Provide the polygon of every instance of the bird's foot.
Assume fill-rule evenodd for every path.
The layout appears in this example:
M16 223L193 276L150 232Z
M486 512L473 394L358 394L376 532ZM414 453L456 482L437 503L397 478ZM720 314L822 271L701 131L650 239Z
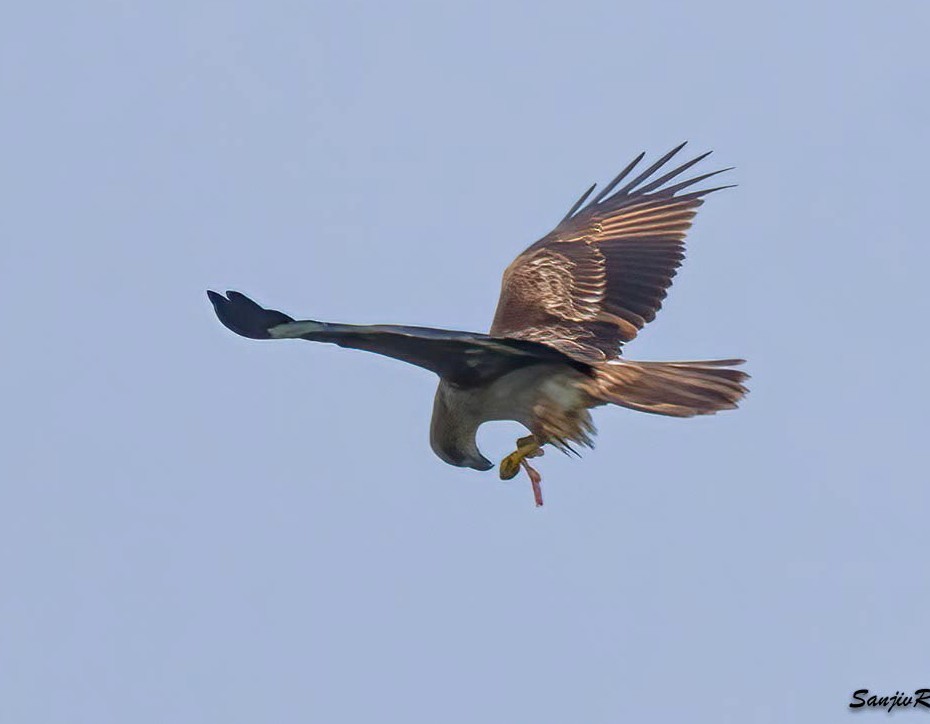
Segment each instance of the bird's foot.
M533 487L534 497L537 507L543 504L540 484L542 475L527 462L528 459L541 456L545 453L540 443L535 436L531 435L517 440L517 450L505 457L500 464L500 479L505 480L513 479L519 472L521 467L525 469Z
M516 476L519 472L521 466L527 458L539 457L544 454L540 444L533 435L531 435L517 440L517 449L502 460L500 464L500 478L503 480L509 480Z

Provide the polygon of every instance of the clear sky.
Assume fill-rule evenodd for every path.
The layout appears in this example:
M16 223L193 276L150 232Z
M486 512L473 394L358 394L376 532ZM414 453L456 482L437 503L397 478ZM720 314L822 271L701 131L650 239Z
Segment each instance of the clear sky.
M846 722L854 689L888 692L930 686L928 404L926 184L930 127L927 2L484 3L131 1L5 3L0 15L0 317L3 331L0 457L0 721L15 724L323 722ZM238 289L291 314L329 321L403 323L487 331L505 264L553 225L592 180L606 181L641 149L657 156L684 139L691 153L716 150L701 168L732 166L738 187L709 197L690 236L689 256L658 319L626 350L631 359L748 357L752 392L740 411L701 420L666 419L615 408L598 410L599 447L577 461L552 452L540 461L547 506L534 510L529 483L446 466L428 448L434 376L377 356L300 342L261 343L235 337L217 323L203 290ZM500 422L482 428L478 442L494 461L510 451L520 427Z

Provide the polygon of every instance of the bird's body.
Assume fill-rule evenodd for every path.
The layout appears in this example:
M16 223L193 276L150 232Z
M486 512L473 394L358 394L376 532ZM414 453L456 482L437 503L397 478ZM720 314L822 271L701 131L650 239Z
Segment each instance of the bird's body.
M546 410L558 410L560 418L578 422L565 438L569 441L583 442L591 429L590 414L586 411L591 405L591 398L584 390L583 384L587 379L586 375L569 365L548 363L523 367L503 375L489 384L475 387L459 387L445 380L440 380L435 397L430 432L431 447L438 456L449 464L483 470L490 469L494 465L477 451L476 436L477 428L484 422L506 420L519 422L535 435L554 438L546 423Z
M523 424L532 434L517 441L517 450L501 462L501 478L512 478L522 466L532 479L537 505L542 503L538 475L526 459L541 455L544 444L574 452L573 445L591 447L594 429L589 409L609 403L663 415L685 417L734 408L745 393L745 373L732 368L743 360L680 362L637 362L620 359L620 350L658 311L684 254L684 236L704 196L715 189L678 194L683 189L720 172L708 173L668 187L666 183L708 155L701 156L655 179L651 178L682 146L677 147L620 189L613 191L642 158L642 154L584 207L594 187L580 198L555 230L528 248L505 270L498 308L489 334L389 325L352 325L294 320L283 313L263 308L238 292L208 293L221 322L240 335L260 339L296 338L330 343L385 355L429 369L440 376L430 429L430 446L444 462L485 471L494 465L477 450L476 431L487 420L512 420Z

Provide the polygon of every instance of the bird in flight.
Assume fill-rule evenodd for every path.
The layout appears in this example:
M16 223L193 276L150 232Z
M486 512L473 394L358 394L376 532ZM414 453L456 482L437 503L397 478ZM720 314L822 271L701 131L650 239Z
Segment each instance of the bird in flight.
M728 169L710 172L670 183L707 156L708 152L666 171L666 165L686 144L680 145L640 172L635 173L645 154L640 154L594 197L594 184L574 204L555 229L522 252L504 272L498 306L488 334L396 325L355 325L295 319L279 311L266 309L239 292L207 293L220 321L236 334L253 339L304 339L377 353L431 370L439 376L430 429L430 445L438 457L451 465L485 471L495 466L477 449L476 431L483 422L508 419L523 424L530 434L516 441L516 449L500 462L500 478L511 479L524 469L532 484L536 505L542 505L541 476L528 460L543 455L545 445L577 455L574 445L593 447L594 427L589 409L608 404L661 415L687 417L735 408L747 391L743 384L749 375L735 368L743 359L664 362L645 362L622 359L621 348L655 317L684 257L684 238L705 196L726 186L692 190L694 186Z

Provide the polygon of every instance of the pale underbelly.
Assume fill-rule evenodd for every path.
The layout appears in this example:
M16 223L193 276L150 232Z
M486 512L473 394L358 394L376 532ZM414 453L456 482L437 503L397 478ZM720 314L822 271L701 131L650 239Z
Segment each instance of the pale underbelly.
M583 432L590 429L590 417L586 410L594 403L582 386L588 377L573 369L561 366L540 365L515 371L498 379L487 388L482 395L477 416L477 424L495 420L512 420L522 424L535 434L548 436L552 435L574 439L581 437Z

